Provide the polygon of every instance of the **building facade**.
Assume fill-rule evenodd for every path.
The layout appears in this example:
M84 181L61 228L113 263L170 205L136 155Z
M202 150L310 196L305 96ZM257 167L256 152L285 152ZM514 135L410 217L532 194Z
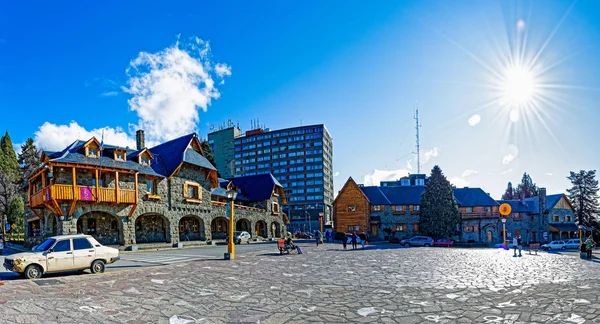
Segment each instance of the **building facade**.
M235 154L234 139L238 137L242 136L242 131L233 125L232 127L227 128L210 133L208 137L209 144L213 153L213 158L220 176L224 178L231 178L235 176L234 156Z
M76 141L60 152L44 152L42 156L43 166L28 179L27 238L30 245L52 235L83 233L93 235L100 243L127 246L145 243L175 244L187 241L203 242L226 237L229 217L226 206L226 189L238 190L238 197L234 203L236 230L247 230L254 236L266 237L281 236L286 230L281 206L287 202L283 188L271 174L264 174L257 178L219 179L215 168L204 156L199 140L195 134L187 135L148 149L144 146L143 132L137 132L137 150L109 145L103 145L94 138L87 141Z
M286 212L289 216L290 222L289 227L290 231L301 230L314 230L320 227L321 220L324 225L331 224L331 211L333 199L333 144L331 135L323 124L275 130L261 128L245 132L243 136L235 136L236 132L228 132L229 138L216 133L209 134L209 144L216 149L213 153L216 161L219 153L217 147L223 145L219 141L232 141L234 145L234 177L259 174L271 173L278 179L285 190L288 201ZM220 173L225 172L221 168L217 162Z

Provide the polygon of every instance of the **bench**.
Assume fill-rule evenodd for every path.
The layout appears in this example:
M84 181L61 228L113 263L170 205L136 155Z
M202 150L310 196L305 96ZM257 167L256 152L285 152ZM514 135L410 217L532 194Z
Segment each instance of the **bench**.
M530 255L533 250L537 256L537 253L540 248L540 243L530 243L529 246L529 253Z

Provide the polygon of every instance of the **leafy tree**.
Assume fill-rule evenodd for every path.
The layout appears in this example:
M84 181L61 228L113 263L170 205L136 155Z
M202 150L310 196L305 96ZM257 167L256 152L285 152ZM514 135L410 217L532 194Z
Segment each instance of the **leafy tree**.
M422 196L420 208L420 230L423 234L435 237L450 236L455 235L457 226L460 222L460 216L453 193L451 184L443 174L441 169L436 165L431 172L431 176L425 187L425 191Z
M21 171L23 179L25 179L36 169L40 166L41 162L41 153L36 147L32 138L28 138L26 142L21 146L21 153L18 154L18 162L21 167Z
M511 182L509 182L507 188L501 198L503 200L513 200L518 198L516 197L515 196L515 190L513 187Z
M538 196L538 189L535 183L533 183L532 179L529 174L525 173L524 172L521 182L518 186L516 192L517 193L513 196L515 200L516 199L520 199L522 193L524 195L524 199L525 198L535 197Z
M18 194L12 201L9 206L8 219L8 223L12 225L16 225L16 227L13 231L13 233L24 233L24 203L23 198Z
M597 225L596 213L599 207L598 202L599 197L598 192L599 191L598 182L595 178L596 170L584 171L586 170L581 170L577 173L571 171L569 176L567 177L571 182L573 186L572 188L567 190L569 197L575 208L579 224L589 226L593 226Z

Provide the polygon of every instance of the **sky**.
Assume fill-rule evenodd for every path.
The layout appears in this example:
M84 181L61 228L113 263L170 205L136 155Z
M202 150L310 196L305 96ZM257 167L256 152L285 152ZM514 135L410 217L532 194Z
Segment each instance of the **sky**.
M106 143L135 147L135 129L145 129L148 146L194 132L205 138L211 127L231 120L249 131L252 118L273 129L324 123L334 138L334 184L337 192L350 176L367 186L417 172L414 108L420 108L420 171L427 174L436 163L455 186L481 187L498 199L509 181L518 184L524 171L550 193L564 192L570 185L566 177L571 170L597 169L600 159L600 107L600 26L598 1L358 1L251 2L231 1L206 2L196 1L119 1L55 3L44 1L0 2L0 130L6 129L17 146L31 136L40 148L58 151L75 140L104 135Z

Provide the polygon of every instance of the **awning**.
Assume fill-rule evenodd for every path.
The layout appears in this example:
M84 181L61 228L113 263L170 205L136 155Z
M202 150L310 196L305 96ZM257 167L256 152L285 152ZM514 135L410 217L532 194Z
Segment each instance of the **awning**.
M573 231L577 231L579 230L577 225L574 223L559 223L555 224L550 224L550 230L552 231L559 232L564 231L562 232Z

